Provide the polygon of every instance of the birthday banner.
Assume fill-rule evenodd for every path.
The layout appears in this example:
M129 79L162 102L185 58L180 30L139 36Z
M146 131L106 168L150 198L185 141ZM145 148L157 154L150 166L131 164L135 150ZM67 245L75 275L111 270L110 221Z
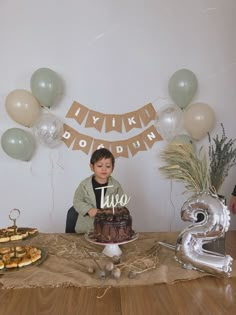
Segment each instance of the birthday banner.
M76 120L80 125L85 121L85 128L94 128L101 132L104 125L105 125L105 132L116 131L122 133L123 129L122 122L126 132L130 131L131 129L138 128L142 128L141 120L143 125L147 126L149 122L155 119L157 114L152 104L150 103L144 106L138 110L128 113L120 115L116 114L106 114L94 111L89 109L85 106L77 102L73 102L73 103L66 116L68 118L72 118Z
M94 128L100 132L104 131L107 133L113 131L122 133L123 131L128 132L135 128L143 129L143 125L146 126L153 120L157 118L157 114L152 104L150 103L135 111L127 113L121 115L117 114L106 114L94 111L77 102L74 102L65 117L74 119L81 125L83 122L85 128ZM87 154L88 154L92 148L92 152L97 149L104 147L108 149L113 153L114 157L122 157L129 158L129 151L133 157L136 154L140 151L145 151L151 148L155 142L162 140L162 138L153 125L149 127L139 134L126 140L114 141L108 141L101 139L96 139L87 135L80 133L66 124L64 124L64 134L62 139L68 148L72 146L72 150L80 150Z

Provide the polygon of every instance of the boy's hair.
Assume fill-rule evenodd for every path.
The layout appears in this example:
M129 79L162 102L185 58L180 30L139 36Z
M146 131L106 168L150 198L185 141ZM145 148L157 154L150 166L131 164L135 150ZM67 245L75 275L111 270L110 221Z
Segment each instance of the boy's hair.
M90 160L90 164L94 165L95 163L104 158L107 159L111 159L112 165L112 169L114 169L115 163L115 159L113 155L108 149L104 148L100 148L100 149L95 150L92 155Z

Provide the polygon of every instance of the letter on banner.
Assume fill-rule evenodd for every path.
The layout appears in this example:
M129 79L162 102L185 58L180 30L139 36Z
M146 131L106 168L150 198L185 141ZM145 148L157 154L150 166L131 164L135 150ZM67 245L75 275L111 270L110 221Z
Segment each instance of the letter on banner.
M75 150L80 150L87 154L88 154L92 145L93 139L92 137L84 135L78 133L76 138L72 149Z
M74 101L71 106L71 107L66 115L66 117L70 118L74 118L79 124L83 124L82 123L89 110L88 109L88 108L79 103Z
M77 135L77 131L76 131L72 128L70 127L66 124L63 125L64 131L64 133L62 137L62 141L67 145L68 149L74 141Z
M157 115L157 114L152 104L150 103L149 103L139 110L139 115L142 121L145 126L148 125L149 122L156 119Z
M155 142L162 140L162 138L158 132L157 132L156 128L152 125L143 132L141 134L142 138L148 146L150 148L152 147Z
M105 117L105 131L108 132L112 131L116 131L121 133L122 131L122 115L116 115L106 114Z
M99 131L101 131L103 126L104 118L104 114L102 114L98 112L92 111L90 109L85 126L85 128L88 128L93 127Z
M140 119L138 112L139 111L135 111L123 115L123 120L126 131L127 132L134 128L142 128L141 122Z
M147 151L147 149L144 140L143 140L141 135L138 135L136 136L126 140L128 144L129 149L132 155L133 156L140 151Z
M92 151L93 152L98 149L102 148L106 148L106 149L110 150L110 142L108 141L98 139L94 139Z
M127 141L125 140L123 141L117 141L111 142L111 151L116 159L118 157L120 156L128 158L128 150Z

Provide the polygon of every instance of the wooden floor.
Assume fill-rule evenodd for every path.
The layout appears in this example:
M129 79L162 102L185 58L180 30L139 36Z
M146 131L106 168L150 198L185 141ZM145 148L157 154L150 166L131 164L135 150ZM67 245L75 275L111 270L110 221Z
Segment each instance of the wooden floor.
M0 290L0 315L32 315L37 314L74 315L78 314L85 315L111 315L115 314L130 315L162 315L175 314L185 315L205 314L207 315L236 314L236 278L224 279L213 277L205 277L195 280L179 282L175 284L162 284L149 286L145 286L114 288L110 288L105 292L105 288L76 288L72 287L51 289L53 288L18 289ZM236 258L236 232L227 234L227 252Z

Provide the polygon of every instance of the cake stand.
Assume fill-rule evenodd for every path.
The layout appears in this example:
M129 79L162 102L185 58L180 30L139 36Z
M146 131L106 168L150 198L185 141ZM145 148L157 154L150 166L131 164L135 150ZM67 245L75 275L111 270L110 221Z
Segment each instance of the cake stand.
M135 233L132 237L131 239L125 241L114 243L109 243L99 242L94 239L92 234L87 234L86 232L85 237L85 239L89 242L93 243L94 244L101 245L105 246L105 247L102 252L105 255L109 257L117 256L121 256L122 252L122 251L119 246L119 245L123 245L134 241L138 238L138 233Z

